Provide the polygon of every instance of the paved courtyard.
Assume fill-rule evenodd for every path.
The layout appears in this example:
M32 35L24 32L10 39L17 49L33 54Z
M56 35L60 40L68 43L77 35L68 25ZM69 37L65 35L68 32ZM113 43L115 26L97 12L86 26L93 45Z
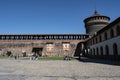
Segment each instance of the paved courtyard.
M57 61L43 61L37 60L39 61L25 60L21 60L5 59L1 59L0 62L0 80L120 80L120 66L118 65L104 64L103 65L104 61L102 63L98 61L94 62L91 61L93 60L86 59L88 60L79 61L75 60L69 61L55 60Z

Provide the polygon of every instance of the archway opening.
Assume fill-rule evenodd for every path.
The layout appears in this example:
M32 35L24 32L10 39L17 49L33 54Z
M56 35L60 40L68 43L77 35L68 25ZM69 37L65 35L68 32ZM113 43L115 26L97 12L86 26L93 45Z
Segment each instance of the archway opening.
M113 50L114 60L118 60L118 51L117 44L115 42L113 45Z
M101 53L101 58L103 58L103 47L101 45L100 49Z
M79 57L81 53L82 55L83 51L83 43L79 42L81 43L78 43L74 54L74 57Z
M106 52L105 56L105 59L109 59L109 48L106 44L105 49L105 54Z
M34 54L32 55L35 55L42 56L42 52L43 48L35 47L32 49L32 51Z

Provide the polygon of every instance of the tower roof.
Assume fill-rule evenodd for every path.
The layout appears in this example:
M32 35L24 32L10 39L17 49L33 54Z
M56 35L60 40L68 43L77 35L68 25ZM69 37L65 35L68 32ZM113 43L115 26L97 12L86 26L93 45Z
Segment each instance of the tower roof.
M86 22L90 20L91 18L98 17L103 17L108 18L109 21L111 19L107 16L101 15L95 10L92 16L89 17L84 20L84 22Z
M92 15L95 16L102 16L95 10L94 14Z

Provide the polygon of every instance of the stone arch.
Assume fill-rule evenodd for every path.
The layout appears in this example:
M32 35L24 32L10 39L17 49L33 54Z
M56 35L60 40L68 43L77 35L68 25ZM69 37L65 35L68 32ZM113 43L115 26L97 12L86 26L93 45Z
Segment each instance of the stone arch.
M84 52L83 51L84 46L82 45L85 45L81 42L79 42L76 47L76 49L74 55L74 56L78 56L76 57L81 56L79 55Z
M114 43L113 46L113 50L114 60L118 60L118 48L116 43Z

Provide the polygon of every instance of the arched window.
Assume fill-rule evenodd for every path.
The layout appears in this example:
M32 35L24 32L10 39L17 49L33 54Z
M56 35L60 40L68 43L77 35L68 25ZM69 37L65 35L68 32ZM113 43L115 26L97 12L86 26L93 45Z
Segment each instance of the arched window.
M102 46L100 47L101 55L103 55L103 47Z
M97 37L95 38L96 40L96 44L98 42Z
M107 33L105 31L104 36L105 40L107 40Z
M95 49L93 47L93 53L95 56Z
M118 48L116 43L114 43L113 46L113 51L114 59L117 60L118 58Z
M120 26L117 26L116 30L116 34L117 36L120 35Z
M111 38L114 37L114 32L112 28L110 31L110 36Z
M94 43L94 37L93 39L93 45Z
M93 56L92 52L92 49L90 49L91 56L92 54Z
M101 36L100 34L99 38L99 42L101 42L102 41Z

